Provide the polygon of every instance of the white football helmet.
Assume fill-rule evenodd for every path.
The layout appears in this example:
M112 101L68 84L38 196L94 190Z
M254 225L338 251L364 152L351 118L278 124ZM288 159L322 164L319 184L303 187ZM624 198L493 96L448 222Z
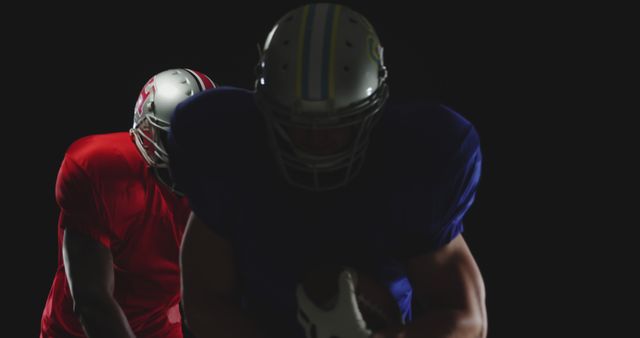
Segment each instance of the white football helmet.
M279 20L268 35L263 48L257 69L256 92L256 101L269 126L271 141L284 176L293 185L315 191L339 188L356 176L363 162L371 131L388 96L387 71L383 63L382 49L378 37L370 23L360 14L342 5L325 3L317 3L303 6L289 12ZM348 128L349 144L330 154L320 154L309 151L295 142L290 135L292 130L306 130L313 133L344 134Z
M179 103L193 95L210 88L215 88L213 81L207 76L199 72L185 68L165 70L151 77L142 89L135 105L133 127L129 130L139 151L149 166L156 168L167 168L169 159L166 150L167 134L169 130L171 116Z

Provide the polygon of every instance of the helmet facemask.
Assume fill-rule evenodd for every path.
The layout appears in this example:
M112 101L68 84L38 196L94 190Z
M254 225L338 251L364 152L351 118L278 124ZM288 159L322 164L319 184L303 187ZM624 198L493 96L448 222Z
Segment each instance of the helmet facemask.
M303 112L299 110L300 105L296 105L292 110L263 96L257 90L257 101L264 113L268 126L270 142L285 179L292 185L312 191L322 191L335 189L344 186L358 174L363 164L372 129L379 119L381 110L388 96L388 88L384 82L371 96L342 109L328 109L324 111L315 113ZM348 143L335 152L319 154L311 151L295 140L290 131L295 128L313 133L336 133L346 129L349 136Z
M168 168L168 155L166 148L167 137L169 130L169 123L158 118L152 115L146 115L131 129L130 133L134 136L134 141L139 151L146 161L151 167L164 168Z

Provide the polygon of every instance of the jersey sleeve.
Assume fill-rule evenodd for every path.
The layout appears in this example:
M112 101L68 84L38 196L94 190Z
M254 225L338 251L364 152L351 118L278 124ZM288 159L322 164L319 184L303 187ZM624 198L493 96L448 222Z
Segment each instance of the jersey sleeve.
M463 232L463 218L472 205L474 201L481 174L482 156L477 132L471 126L457 150L443 164L434 179L429 181L429 188L419 185L414 188L423 190L413 196L419 196L428 190L427 205L421 205L425 199L416 198L410 203L414 204L409 215L413 221L409 222L405 240L405 258L431 252L447 244Z
M204 130L203 126L210 125L205 121L207 117L203 115L197 102L193 103L190 99L177 106L172 119L169 135L169 153L171 174L176 184L187 196L191 210L196 215L209 227L219 235L229 237L228 223L223 220L223 199L217 193L222 190L220 186L223 182L213 160L215 156L215 149L205 149L207 144L211 144L211 140L206 137L216 132L212 130Z
M60 208L60 216L59 223L61 228L66 229L72 229L82 233L99 242L109 249L111 243L110 238L111 238L103 207L91 179L83 168L74 161L70 156L66 155L58 173L55 189L55 195L57 203Z

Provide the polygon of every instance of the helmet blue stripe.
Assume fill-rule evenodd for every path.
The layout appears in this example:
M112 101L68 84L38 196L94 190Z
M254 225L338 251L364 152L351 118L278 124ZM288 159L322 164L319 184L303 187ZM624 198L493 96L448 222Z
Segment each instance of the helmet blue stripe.
M334 28L333 25L333 18L335 14L336 6L337 5L331 4L328 10L328 14L326 17L324 37L323 48L322 68L321 85L321 99L325 101L328 97L328 89L329 83L328 79L330 70L329 67L329 62L332 49L332 32Z
M309 92L309 74L310 60L311 40L311 36L315 13L316 4L310 4L309 7L309 13L307 19L304 38L304 42L303 67L302 72L303 76L302 81L302 88L303 98L308 99L310 95Z

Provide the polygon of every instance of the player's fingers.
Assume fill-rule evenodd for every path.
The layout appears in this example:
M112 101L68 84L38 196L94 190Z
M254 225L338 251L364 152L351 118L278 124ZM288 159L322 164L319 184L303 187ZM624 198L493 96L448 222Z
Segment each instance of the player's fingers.
M297 317L298 321L303 328L305 332L305 336L308 338L313 338L311 331L313 326L313 325L308 317L303 311L299 309Z
M344 269L341 273L339 277L339 291L338 302L341 306L345 306L353 309L357 309L357 301L355 291L355 285L357 278L357 274L354 270L348 269Z
M296 295L299 309L300 310L307 314L312 311L316 311L317 312L319 310L307 296L302 285L298 284L296 291Z

